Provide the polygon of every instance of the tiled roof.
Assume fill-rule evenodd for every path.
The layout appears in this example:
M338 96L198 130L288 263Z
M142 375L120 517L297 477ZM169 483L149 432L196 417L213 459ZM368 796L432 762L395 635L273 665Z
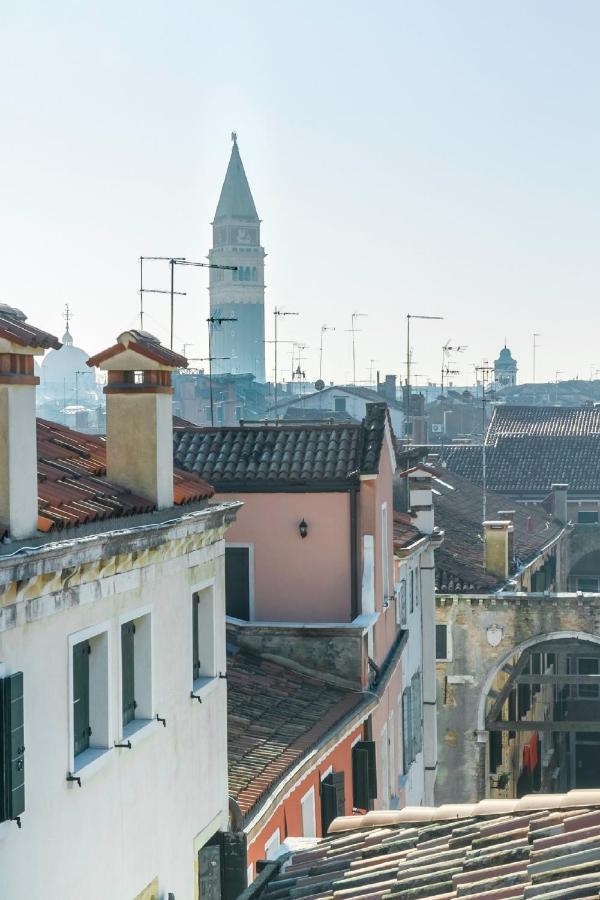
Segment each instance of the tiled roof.
M497 438L509 436L579 436L600 435L600 406L567 408L563 407L520 406L502 405L495 408L487 433L487 443L493 445Z
M134 351L155 362L173 368L187 367L188 362L185 357L161 345L159 340L148 332L132 329L119 336L117 343L87 360L87 365L91 367L97 366L128 349Z
M492 589L497 583L497 579L487 574L483 567L482 518L483 494L481 486L451 471L422 466L430 469L434 477L432 483L434 503L435 522L445 533L444 543L435 552L436 584L439 591L457 593ZM522 563L534 557L563 529L541 505L524 506L499 493L488 491L486 497L487 519L499 519L501 511L514 510L514 542L515 554Z
M360 473L377 473L386 422L388 415L385 404L370 404L363 424L264 425L212 428L175 428L174 433L175 462L183 469L196 473L220 490L239 488L240 483L256 486L296 486L357 481Z
M498 900L505 898L552 900L571 898L598 898L600 890L600 792L571 792L565 795L532 795L519 801L484 801L478 805L450 806L437 809L415 807L393 812L369 813L364 817L335 819L328 837L316 843L315 848L293 854L276 877L269 882L260 897L270 900L301 898L308 900L399 898L449 900L465 897L475 900Z
M312 393L296 396L282 400L275 406L270 407L270 410L290 407L294 408L298 404L306 402L308 400L316 400L324 394L332 391L342 393L350 394L360 398L370 403L378 403L385 402L391 408L398 410L403 410L403 404L397 400L389 400L375 390L361 386L349 385L334 385L326 387L323 391L316 391Z
M27 317L19 310L4 304L0 304L0 337L24 347L47 348L59 349L62 345L57 337L27 323Z
M229 792L236 800L243 814L248 813L280 780L340 719L362 699L360 694L347 691L242 650L229 646L227 675Z
M290 424L294 422L349 422L354 421L353 417L348 412L326 409L303 407L297 407L294 404L286 409L284 420L286 424Z
M600 435L574 436L496 437L494 445L486 447L486 462L487 484L491 490L511 494L536 495L549 493L552 483L564 483L569 485L569 493L600 493ZM480 446L457 446L449 449L446 456L448 469L474 481L482 483L482 450Z
M45 532L104 519L115 518L152 511L156 508L152 502L108 481L106 477L106 444L102 438L77 432L54 422L37 419L38 488L38 530ZM176 506L209 498L213 492L211 486L196 477L176 470L174 476L174 499ZM6 528L0 525L0 539L6 535Z
M394 511L393 516L393 539L394 547L399 549L410 546L423 536L419 530L412 524L412 519L409 514L402 512Z

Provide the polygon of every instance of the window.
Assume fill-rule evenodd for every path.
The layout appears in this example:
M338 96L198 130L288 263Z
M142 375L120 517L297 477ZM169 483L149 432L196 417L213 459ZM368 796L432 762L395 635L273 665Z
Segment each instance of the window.
M376 750L375 741L358 741L352 748L353 808L363 810L368 810L372 799L376 799L377 793Z
M414 610L414 572L415 571L411 570L409 576L409 587L408 591L409 595L408 600L411 614Z
M402 701L403 737L403 766L404 774L407 774L413 759L413 751L412 728L413 721L411 688L407 687L403 692Z
M592 576L577 576L577 590L579 591L596 593L599 589L599 578Z
M316 837L315 801L315 796L314 787L311 787L301 800L302 833L304 837Z
M251 619L251 595L253 559L253 546L226 545L225 553L226 615L246 621Z
M390 791L392 796L396 794L397 776L395 761L395 738L394 715L393 709L389 714L388 732L389 738L389 773Z
M134 371L134 384L138 384L139 385L144 383L144 372L142 371Z
M336 817L345 815L345 778L343 772L331 772L321 780L321 820L322 834L326 835L330 824Z
M268 860L272 860L277 858L280 845L280 830L278 827L273 834L265 844L265 858Z
M345 397L334 397L334 411L339 412L346 412L346 402L347 402Z
M96 629L83 632L70 638L71 653L72 729L72 740L71 745L72 761L71 770L77 771L104 754L110 745L109 696L109 631Z
M153 709L151 691L152 680L151 639L151 625L150 614L145 614L121 624L121 693L122 733L125 737L133 733L153 719Z
M389 565L389 548L388 544L389 536L387 502L381 504L381 549L382 571L383 596L384 608L389 598L390 594Z
M436 624L436 660L448 660L448 626L445 624Z
M577 524L598 524L599 520L599 515L598 510L593 511L591 510L578 510L577 515Z
M23 673L18 672L0 679L0 822L17 819L25 810L25 775L24 704Z
M406 626L407 622L406 593L406 580L402 579L399 584L396 594L398 607L397 608L397 622L402 626Z
M422 751L422 707L421 684L421 673L418 671L413 674L411 681L412 726L412 746L413 760Z
M215 677L215 636L213 587L209 586L195 592L192 598L192 641L193 663L192 670L194 689L198 689L204 681Z
M587 658L581 657L577 659L577 671L578 675L593 675L598 676L600 673L600 659L596 657ZM578 687L578 695L580 699L598 699L599 695L599 685L591 684L580 684Z
M388 741L387 724L384 724L381 730L380 735L381 772L381 784L382 794L381 799L384 809L387 809L389 805L389 768L388 745Z

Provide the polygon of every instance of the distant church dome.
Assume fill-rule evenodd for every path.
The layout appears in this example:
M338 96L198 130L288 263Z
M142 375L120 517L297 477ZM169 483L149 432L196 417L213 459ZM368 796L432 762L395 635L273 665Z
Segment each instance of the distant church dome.
M87 366L88 354L81 348L74 346L72 337L68 326L62 338L63 346L58 350L50 350L43 359L41 367L42 375L42 387L48 392L62 396L65 390L70 391L74 389L76 380L76 373L85 372L89 377L82 379L81 373L78 377L79 385L83 392L93 390L95 383L92 370Z

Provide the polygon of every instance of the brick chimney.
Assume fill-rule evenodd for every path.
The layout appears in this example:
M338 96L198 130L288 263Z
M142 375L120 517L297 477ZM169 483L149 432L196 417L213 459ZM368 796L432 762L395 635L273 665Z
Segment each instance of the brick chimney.
M567 501L569 484L551 484L552 498L552 513L555 520L564 525L568 523L568 505Z
M19 310L0 303L0 523L7 527L9 535L16 540L30 537L37 532L38 500L36 427L36 389L39 379L34 373L34 355L41 355L49 348L58 349L62 346L57 338L27 323L27 317Z
M434 527L434 515L432 485L432 476L427 470L418 468L407 472L409 500L409 509L414 518L415 527L424 534L432 534Z
M490 520L483 522L484 533L485 567L486 572L500 580L507 579L509 575L509 534L513 527L512 522L507 519L502 520Z
M107 478L154 502L158 509L173 507L173 427L171 374L175 369L188 366L186 358L163 347L157 338L145 332L130 329L118 336L116 344L88 360L87 364L108 372L108 382L104 390L107 403Z

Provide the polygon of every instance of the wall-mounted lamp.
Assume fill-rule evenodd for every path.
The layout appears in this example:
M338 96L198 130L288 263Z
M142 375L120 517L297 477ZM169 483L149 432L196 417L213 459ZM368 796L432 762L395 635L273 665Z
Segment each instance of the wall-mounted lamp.
M308 525L304 518L303 518L298 527L300 535L302 539L306 538L308 533Z

